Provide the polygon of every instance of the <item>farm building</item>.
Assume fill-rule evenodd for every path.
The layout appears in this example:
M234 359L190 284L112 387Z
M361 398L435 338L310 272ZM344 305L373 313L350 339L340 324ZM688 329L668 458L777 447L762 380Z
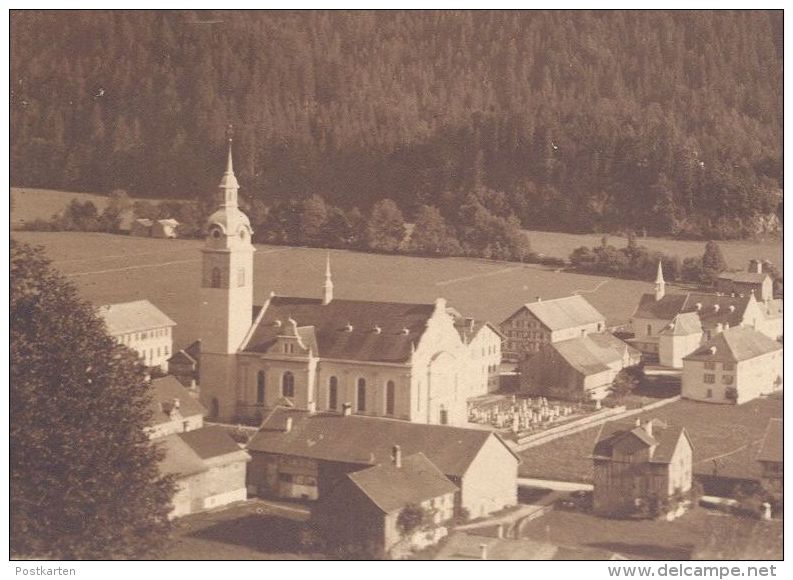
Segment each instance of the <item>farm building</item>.
M475 384L480 385L486 382L488 393L499 389L500 366L502 358L502 346L503 336L499 329L490 323L460 316L455 318L455 325L462 340L467 345L470 356L471 371L480 375Z
M105 305L98 308L98 315L104 320L108 333L119 343L137 352L143 363L149 367L158 367L164 371L168 368L168 360L172 353L172 329L177 324L148 300L138 300L130 302Z
M173 499L172 517L178 517L247 499L247 492L245 484L246 464L251 458L221 427L203 427L204 408L172 377L152 380L152 417L148 433L152 444L159 446L165 453L158 466L162 474L175 476L177 484L177 491Z
M480 517L517 503L517 472L519 459L495 433L485 430L423 424L355 415L330 413L312 414L305 411L278 408L271 413L247 446L253 460L248 471L249 493L260 495L322 501L346 474L390 461L395 444L405 456L421 452L460 489L455 495L456 509L465 508L472 517Z
M631 328L634 334L631 344L643 352L646 360L654 362L659 361L660 335L681 313L695 313L700 321L705 341L728 328L744 325L753 327L773 339L778 338L781 332L781 303L775 304L757 301L753 293L746 295L731 295L700 293L667 294L660 262L654 293L643 294L631 318Z
M782 345L750 327L736 327L728 329L717 335L683 359L682 388L682 397L712 403L731 404L740 404L764 394L782 390L783 358Z
M596 514L608 516L626 516L644 509L652 516L671 514L678 510L681 501L692 486L692 464L693 448L685 428L671 426L652 419L643 424L634 423L608 422L603 427L593 450L594 471L593 508Z
M421 452L402 458L401 448L395 446L391 461L346 474L313 513L313 518L328 540L338 546L366 546L372 552L383 551L388 554L395 548L405 551L433 544L446 535L445 523L452 519L454 512L454 496L458 488ZM414 509L415 517L430 520L418 523L415 529L406 530L400 529L400 515Z
M151 237L152 234L153 220L145 218L139 218L134 220L131 224L130 232L132 236L145 237Z
M551 300L543 300L539 298L534 302L526 304L501 323L501 331L505 338L503 351L505 360L517 362L536 353L546 344L580 337L593 333L603 332L605 328L605 317L594 308L586 299L578 294Z
M220 184L219 208L208 219L208 235L203 249L200 310L201 344L201 398L212 416L225 421L241 419L260 420L266 410L286 397L294 407L311 411L341 411L343 403L350 402L356 414L390 417L421 423L461 425L467 423L467 399L488 392L490 377L474 371L472 364L481 365L461 337L442 297L433 304L408 304L336 299L328 260L320 299L271 295L253 319L253 249L249 219L237 206L238 183L234 174L230 147L227 167ZM474 348L481 348L477 339Z
M177 379L186 387L191 388L195 388L199 382L200 370L200 340L196 340L187 347L175 353L172 357L168 359L168 372Z
M783 490L783 420L774 418L769 420L761 445L757 460L761 464L762 470L761 481L764 487L773 493L777 493L781 494Z
M748 295L753 293L758 300L763 301L768 300L773 298L773 280L769 273L763 271L763 262L759 260L751 260L747 271L731 272L722 272L718 277L716 281L716 288L717 292L727 294L743 294Z
M620 370L637 365L640 361L640 352L609 333L594 333L581 337L547 344L534 356L525 360L520 364L521 390L534 395L540 395L571 400L594 400L601 399L608 395L609 389Z

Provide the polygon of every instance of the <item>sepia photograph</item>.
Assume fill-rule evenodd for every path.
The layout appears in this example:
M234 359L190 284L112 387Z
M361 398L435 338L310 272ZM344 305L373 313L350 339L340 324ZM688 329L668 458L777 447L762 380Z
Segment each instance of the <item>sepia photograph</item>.
M328 10L19 10L8 10L9 184L8 516L9 568L16 575L75 575L86 562L145 561L177 574L173 561L378 561L446 561L607 561L595 576L777 576L783 561L783 10ZM255 574L288 575L301 565L273 562ZM552 568L513 568L509 574L552 573Z

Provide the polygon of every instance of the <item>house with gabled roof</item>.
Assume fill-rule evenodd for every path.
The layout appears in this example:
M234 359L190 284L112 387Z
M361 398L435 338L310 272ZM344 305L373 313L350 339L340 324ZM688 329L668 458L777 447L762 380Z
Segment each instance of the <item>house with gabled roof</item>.
M107 331L119 344L126 346L137 352L143 364L149 367L158 367L163 371L167 370L167 362L172 353L173 329L177 324L147 299L100 306L97 310L98 316L104 320Z
M356 415L349 413L315 413L285 408L276 408L266 418L257 434L249 442L247 448L253 459L248 472L249 493L272 497L322 501L347 474L390 461L394 447L398 445L405 456L421 452L460 490L455 495L455 507L464 509L473 517L480 517L517 503L517 470L520 459L498 435L488 430L424 424Z
M682 397L711 403L739 404L782 389L783 363L783 345L750 327L734 327L726 330L715 336L683 359L682 386Z
M404 550L432 545L447 534L445 524L454 516L454 498L457 487L421 452L404 457L399 446L395 446L390 461L347 474L313 512L312 518L330 541L337 546L366 546L370 552L383 551L387 553L398 547ZM421 510L425 520L414 529L406 530L400 528L400 517L406 509Z
M229 435L224 429L216 426L204 426L203 419L206 409L174 378L170 376L151 380L150 418L147 433L152 443L164 453L158 465L161 474L172 476L176 481L177 489L172 501L173 506L170 517L178 517L247 499L246 476L246 465L251 458Z
M609 333L593 333L582 337L546 344L536 355L523 361L520 366L521 390L531 394L571 400L597 400L606 397L617 374L623 369L637 365L640 361L641 355L639 351Z
M468 398L487 393L490 376L473 371L471 352L459 332L442 296L429 305L340 299L334 295L329 256L326 261L324 282L317 298L280 296L273 293L253 316L253 247L250 221L237 205L239 184L234 174L230 142L226 168L219 186L218 209L208 218L206 239L202 251L202 273L200 285L201 397L211 416L221 420L259 422L276 403L286 397L294 407L314 412L341 412L343 403L350 403L353 413L433 424L465 425L468 418Z
M583 297L578 294L549 300L544 300L538 297L536 301L523 305L500 324L501 331L505 338L503 349L505 360L517 362L534 355L546 344L577 338L593 333L603 332L605 328L605 317Z
M769 273L763 271L763 261L754 259L749 262L749 265L746 271L727 271L720 273L715 282L717 292L728 294L743 294L748 295L752 292L759 301L763 301L773 298L773 279Z
M762 469L761 481L764 487L772 493L782 494L783 490L783 466L784 456L783 449L783 420L780 418L771 418L768 423L757 457Z
M617 421L605 423L602 427L593 451L594 472L593 489L593 509L598 515L613 516L626 516L644 512L653 517L673 515L683 506L692 487L692 468L693 446L685 428L666 424L654 418L643 424L638 420L634 423Z
M658 333L659 363L663 366L674 368L683 368L683 357L694 351L702 344L704 337L701 320L696 312L685 312L675 316L671 322Z

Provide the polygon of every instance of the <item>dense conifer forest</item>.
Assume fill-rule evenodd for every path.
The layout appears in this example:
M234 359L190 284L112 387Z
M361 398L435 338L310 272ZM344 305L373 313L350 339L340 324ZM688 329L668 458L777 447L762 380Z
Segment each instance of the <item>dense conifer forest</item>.
M222 168L228 124L233 124L235 169L249 205L259 210L317 199L348 213L355 207L368 214L379 200L392 199L408 221L443 219L455 228L467 228L466 215L478 211L531 228L588 231L644 230L657 234L724 237L750 235L773 229L782 204L782 11L592 12L327 12L15 11L11 13L11 177L13 185L102 192L124 189L132 195L202 200L213 193Z

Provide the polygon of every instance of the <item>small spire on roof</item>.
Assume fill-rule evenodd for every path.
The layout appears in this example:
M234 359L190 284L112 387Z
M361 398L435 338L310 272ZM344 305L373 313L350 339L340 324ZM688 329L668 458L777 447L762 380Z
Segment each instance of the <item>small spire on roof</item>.
M331 273L330 261L329 252L327 252L326 257L326 263L325 280L323 290L323 300L322 304L325 305L329 304L333 299L333 285Z
M662 262L660 259L658 262L657 274L655 284L655 297L656 301L661 300L665 295L665 281L663 275L662 266Z

